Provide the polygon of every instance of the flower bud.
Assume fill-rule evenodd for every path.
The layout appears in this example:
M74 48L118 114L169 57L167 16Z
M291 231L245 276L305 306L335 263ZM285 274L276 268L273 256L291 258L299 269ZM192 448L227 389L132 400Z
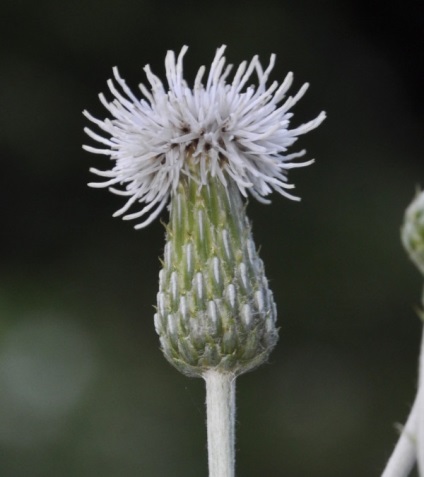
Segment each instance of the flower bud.
M404 219L404 223L401 230L401 234L402 242L411 259L423 275L424 273L424 192L422 192L417 194L415 198L406 210Z
M263 263L257 254L252 238L251 230L239 190L230 177L226 186L216 177L210 177L207 184L203 185L195 178L187 176L181 179L176 192L172 197L170 209L170 221L167 227L163 266L161 271L155 324L163 352L168 361L185 374L191 376L200 376L210 368L237 375L252 369L265 361L278 339L276 324L276 307L265 276Z

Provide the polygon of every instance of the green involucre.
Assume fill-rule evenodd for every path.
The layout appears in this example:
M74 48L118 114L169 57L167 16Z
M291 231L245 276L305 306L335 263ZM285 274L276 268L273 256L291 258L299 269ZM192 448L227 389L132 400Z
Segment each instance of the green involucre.
M207 185L202 186L194 179L183 177L171 201L169 223L166 229L166 242L155 317L155 326L160 339L162 349L167 360L183 373L192 376L201 376L207 369L217 369L237 375L256 367L267 359L278 338L276 324L276 307L265 276L263 263L257 254L239 190L229 177L225 187L218 178L211 178Z

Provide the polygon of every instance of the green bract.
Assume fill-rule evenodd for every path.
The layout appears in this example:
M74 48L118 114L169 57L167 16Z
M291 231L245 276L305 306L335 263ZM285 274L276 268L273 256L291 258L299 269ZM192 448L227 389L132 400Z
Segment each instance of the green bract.
M252 369L265 361L278 339L276 324L276 307L265 276L263 263L257 253L252 237L251 229L239 191L235 183L229 177L226 186L219 179L211 177L208 185L202 185L193 177L183 176L171 200L170 221L167 227L163 266L160 275L160 284L155 324L165 357L180 371L191 376L201 376L206 370L217 369L237 375Z

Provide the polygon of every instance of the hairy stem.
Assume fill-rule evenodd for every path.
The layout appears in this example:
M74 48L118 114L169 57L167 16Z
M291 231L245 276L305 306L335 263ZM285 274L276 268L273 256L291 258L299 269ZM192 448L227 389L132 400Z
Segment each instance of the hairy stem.
M417 414L418 400L417 397L412 408L406 423L403 428L399 439L382 475L382 477L407 477L411 471L416 459L416 448Z
M416 398L406 423L403 428L399 439L382 475L382 477L405 477L409 475L418 457L418 467L423 467L423 453L420 449L422 437L424 430L423 414L424 410L424 330L423 332L420 352L418 388ZM418 440L420 444L416 444Z
M208 370L203 374L206 384L207 429L209 473L209 477L234 477L235 473L235 434L234 430L235 426L235 376L230 373L223 373L222 371Z
M421 345L419 363L419 371L418 390L416 399L417 415L416 419L417 423L416 440L415 446L416 450L416 455L419 473L421 475L423 475L424 467L424 451L423 447L424 441L424 328L423 331Z

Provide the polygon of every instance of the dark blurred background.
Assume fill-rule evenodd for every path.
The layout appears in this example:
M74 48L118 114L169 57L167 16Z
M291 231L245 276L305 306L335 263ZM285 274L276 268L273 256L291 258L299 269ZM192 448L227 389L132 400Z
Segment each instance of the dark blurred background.
M308 80L312 87L296 107L293 125L312 119L323 109L329 114L323 126L298 142L318 162L307 169L294 170L290 176L303 200L300 204L275 196L271 206L249 203L255 235L278 304L281 339L268 365L238 379L237 474L246 477L369 477L379 475L396 439L395 423L404 421L414 397L420 326L415 310L420 302L422 279L406 257L398 237L404 211L424 177L424 2L411 0L312 0L207 2L159 0L92 0L56 1L2 0L0 16L0 196L2 224L0 259L0 476L5 477L207 476L207 465L203 382L182 377L162 358L152 320L164 233L160 220L138 233L130 223L110 217L123 203L121 198L87 187L90 166L107 168L107 160L82 152L85 107L97 117L107 115L97 98L116 64L133 89L146 79L142 68L147 63L163 78L165 50L191 46L185 60L186 76L191 79L200 64L209 65L218 46L228 44L227 59L236 64L259 53L265 65L271 53L278 54L272 79L281 80L289 70L295 73L294 91Z

